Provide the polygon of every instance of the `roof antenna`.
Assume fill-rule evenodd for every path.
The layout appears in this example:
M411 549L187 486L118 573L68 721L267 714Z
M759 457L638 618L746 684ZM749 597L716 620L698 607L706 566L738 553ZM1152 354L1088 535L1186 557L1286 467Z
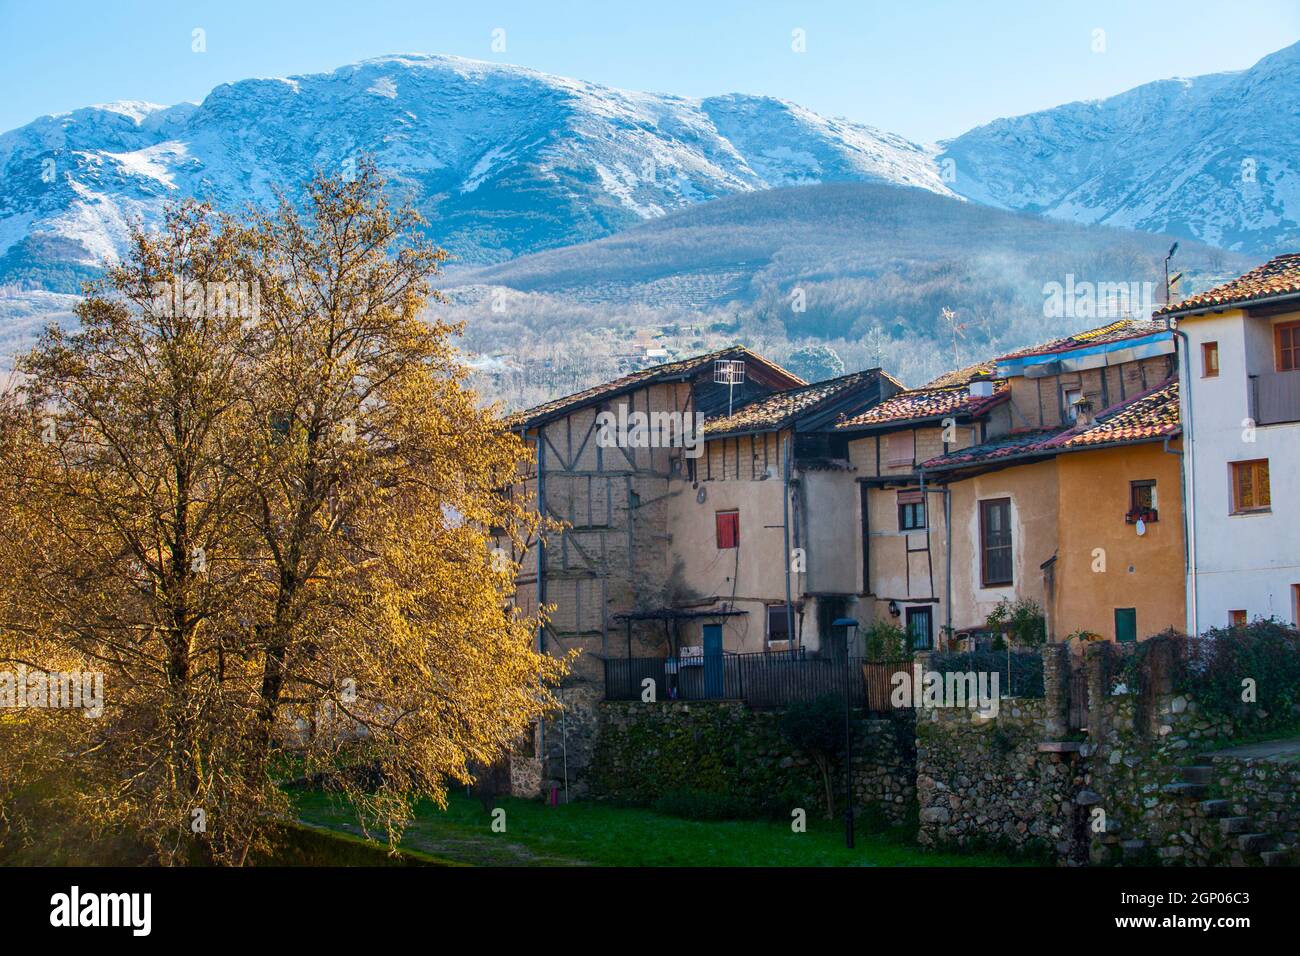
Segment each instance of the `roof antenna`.
M1175 241L1164 259L1164 272L1165 274L1166 308L1172 304L1171 295L1171 286L1169 272L1169 263L1176 253L1179 247L1179 242Z
M718 384L726 384L728 388L728 418L732 413L735 386L745 381L745 362L741 360L729 360L721 359L715 361L714 381Z

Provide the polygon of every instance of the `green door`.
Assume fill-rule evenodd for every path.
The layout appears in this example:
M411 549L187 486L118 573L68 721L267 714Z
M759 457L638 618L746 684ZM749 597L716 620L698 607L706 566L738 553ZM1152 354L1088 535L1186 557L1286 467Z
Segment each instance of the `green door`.
M1115 608L1115 631L1117 641L1121 643L1136 642L1137 638L1136 615L1136 608Z
M723 698L725 692L725 678L723 648L723 634L721 625L707 624L703 626L703 665L704 697L711 699Z

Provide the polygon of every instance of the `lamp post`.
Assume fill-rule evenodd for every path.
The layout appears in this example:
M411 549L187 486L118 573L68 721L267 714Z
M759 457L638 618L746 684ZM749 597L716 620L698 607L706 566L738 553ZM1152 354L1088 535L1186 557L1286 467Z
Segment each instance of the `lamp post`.
M852 650L855 646L858 623L856 619L840 618L833 623L833 628L843 628L845 639L845 685L844 689L845 709L845 789L844 794L845 844L848 849L854 849L854 832L852 780L852 738L851 710L852 670Z

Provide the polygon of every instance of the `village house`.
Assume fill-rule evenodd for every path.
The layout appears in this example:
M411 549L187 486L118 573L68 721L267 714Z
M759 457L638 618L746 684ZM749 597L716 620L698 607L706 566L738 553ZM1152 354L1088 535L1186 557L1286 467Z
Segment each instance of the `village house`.
M1162 322L1124 320L997 358L993 366L1008 395L1001 415L1010 428L975 445L949 450L917 465L922 478L947 494L951 525L945 531L950 552L953 636L980 635L990 614L1002 602L1032 601L1043 610L1048 640L1085 636L1127 642L1185 624L1181 583L1185 566L1181 503L1179 422L1173 334Z
M1300 253L1277 257L1242 276L1158 311L1157 315L1176 321L1181 350L1180 375L1182 411L1187 433L1186 490L1191 561L1185 589L1190 627L1197 632L1272 617L1294 623L1300 620L1300 522L1294 508L1300 497Z
M939 630L951 625L950 571L946 529L949 498L944 486L925 482L918 464L945 452L974 446L1011 430L1005 405L1010 396L1006 381L994 380L992 362L951 372L920 388L905 390L866 411L837 422L836 434L845 437L858 488L856 507L859 544L854 567L861 598L855 612L864 623L895 619L908 630L914 649L932 648Z
M907 628L915 648L951 647L953 639L986 637L986 619L1001 601L1031 600L1043 610L1049 639L1081 634L1128 642L1183 623L1184 543L1181 512L1178 397L1172 332L1161 322L1121 321L950 373L918 389L908 389L876 368L809 385L760 356L739 347L651 368L520 413L510 420L536 456L512 492L564 527L526 545L514 600L521 609L553 606L537 645L548 653L581 652L559 693L563 710L538 730L510 764L514 792L582 794L600 699L639 697L647 684L666 698L752 696L758 675L744 670L747 660L828 660L862 652L836 622L896 620Z
M853 589L835 573L851 561L852 540L843 540L844 554L828 553L837 525L829 510L852 500L853 482L827 433L838 416L856 413L902 387L875 369L812 386L745 348L737 347L651 368L517 414L508 421L534 452L534 459L511 492L563 527L526 544L513 598L522 611L552 605L550 620L538 633L538 649L557 655L580 652L559 694L563 709L556 719L542 725L510 763L511 789L529 795L559 787L566 797L579 795L595 729L595 711L610 679L639 683L641 661L659 662L653 674L661 693L672 695L679 675L661 662L694 653L701 664L680 678L722 682L714 667L720 654L772 650L797 651L802 641L816 645L831 595Z
M706 453L691 465L689 492L675 497L669 520L671 561L693 593L678 597L683 606L725 608L729 613L711 624L698 617L682 627L677 646L698 646L703 654L825 650L833 622L849 613L860 592L853 562L856 546L854 525L843 518L855 509L857 492L845 438L833 429L837 420L871 407L903 386L876 368L759 398L727 416L710 419L705 426Z
M1184 567L1177 406L1172 333L1160 322L1122 320L950 373L920 388L908 390L836 426L849 440L849 451L861 489L858 507L862 599L857 612L863 624L892 619L906 628L915 649L949 646L957 639L987 637L985 622L1000 602L1032 601L1042 609L1049 640L1085 633L1124 642L1184 624L1180 583Z

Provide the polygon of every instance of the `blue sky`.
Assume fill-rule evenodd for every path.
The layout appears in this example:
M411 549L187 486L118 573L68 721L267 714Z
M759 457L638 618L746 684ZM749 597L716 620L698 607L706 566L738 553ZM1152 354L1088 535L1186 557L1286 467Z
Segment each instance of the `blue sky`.
M1300 40L1300 0L1191 0L944 2L929 0L789 3L661 0L515 3L366 0L176 2L0 0L0 131L15 127L43 114L124 98L167 103L201 99L215 84L244 78L323 71L364 58L398 52L446 53L518 64L614 86L695 96L740 92L780 96L826 114L851 118L925 142L953 136L990 119L1119 92L1149 80L1246 68L1265 54ZM192 52L192 31L204 30L207 52ZM806 53L792 51L793 30L805 30ZM505 52L491 50L495 29L505 30ZM1103 31L1104 51L1094 51L1099 30Z

